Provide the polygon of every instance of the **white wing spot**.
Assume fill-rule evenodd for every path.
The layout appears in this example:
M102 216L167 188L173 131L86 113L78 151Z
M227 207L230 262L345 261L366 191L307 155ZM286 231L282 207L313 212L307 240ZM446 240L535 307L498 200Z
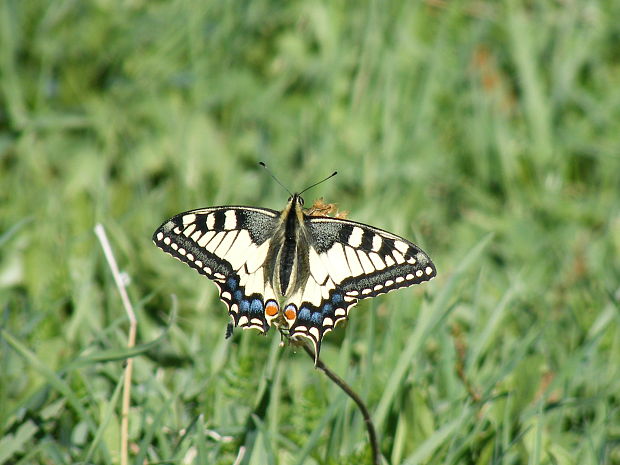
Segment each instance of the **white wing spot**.
M353 302L357 299L354 297L350 297L352 296L345 295L344 298L345 301L348 302Z
M188 253L186 257L187 257L188 260L193 261L194 261L194 255L190 253Z
M316 306L320 306L322 297L321 289L314 279L309 279L306 283L305 289L303 289L303 294L301 300L308 302Z
M350 275L351 272L347 263L342 245L338 243L334 243L334 245L328 250L326 260L324 260L325 265L327 266L330 277L337 283L339 283Z
M412 274L407 274L406 277L407 280L412 280L414 277L414 275Z
M416 272L416 276L419 277L421 277L423 275L423 271L421 270L417 270Z
M189 224L191 225L187 226L183 232L183 234L187 237L188 237L193 233L196 228L196 225L194 224Z
M357 276L363 274L364 270L360 262L354 249L347 246L345 250L346 257L351 271L352 276Z
M212 274L212 270L208 267L204 267L203 270L204 270L206 274L210 275Z
M362 237L364 232L362 228L355 226L357 227L353 227L352 231L348 239L348 244L353 247L356 248L360 246L361 245Z
M215 224L215 217L213 213L208 214L206 220L206 225L209 230L212 230Z
M234 303L236 304L231 305L229 309L231 313L238 313L238 304Z
M229 210L225 212L225 218L224 229L229 230L236 229L237 225L237 215L235 210Z
M381 248L383 242L381 236L380 236L377 234L376 233L373 237L372 244L372 250L376 252Z
M186 250L183 248L179 248L178 251L181 255L186 255Z
M178 250L178 245L176 243L172 243L171 246L172 249L177 250Z
M208 244L205 248L212 253L221 242L224 238L226 234L226 233L222 231L218 233L216 233L216 234L211 241L210 240Z
M367 295L371 293L372 292L371 289L365 289L363 290L362 291L362 295Z
M252 318L251 323L254 323L252 324L257 325L262 329L262 325L263 325L262 321L258 318Z
M174 233L178 235L179 233L180 235L182 231L180 227L175 227L173 231Z
M224 279L225 276L223 274L219 273L214 273L214 277L220 279Z
M169 237L165 237L164 240L164 244L169 245L170 245L171 241Z
M317 340L320 338L320 334L319 330L315 327L311 327L309 330L309 333L314 336Z
M218 257L224 257L228 253L231 248L238 233L236 232L230 232L226 234L226 235L214 252Z
M294 329L298 332L307 332L308 330L306 326L301 325Z
M210 240L214 237L216 233L213 231L209 231L200 238L201 239L197 241L197 244L201 247L205 247Z
M363 252L358 250L357 253L358 256L365 273L369 274L375 271L375 269L372 263L368 257L366 253Z
M401 241L396 240L394 243L394 247L398 250L404 254L406 253L409 248L409 246L405 243Z
M195 222L196 220L196 215L194 214L186 214L188 215L184 215L182 220L184 225L188 225Z
M346 292L346 294L351 296L355 296L359 295L359 292L356 290L352 290L354 291L350 291Z
M333 326L334 322L333 321L330 317L325 317L323 321L323 325L326 326Z
M394 250L393 253L393 255L395 259L398 264L401 264L405 262L403 255L396 250Z
M407 262L407 263L411 264L415 264L417 261L415 257L410 257L406 260Z
M254 250L252 254L249 255L246 264L249 273L255 272L259 267L263 265L269 248L270 241L266 241Z
M310 271L312 275L317 282L323 282L327 276L327 271L324 264L321 262L320 258L315 249L310 248L309 253L309 257Z
M201 267L202 267L203 263L201 260L196 260L195 263L196 266Z
M397 277L396 277L395 281L397 282L395 283L402 283L405 279L401 276Z
M231 300L232 296L228 291L222 293L220 298L222 299Z
M392 280L388 280L385 282L385 286L388 287L392 286L394 283L394 281Z
M256 292L257 293L264 294L265 289L265 285L263 269L259 269L251 274L246 276L247 281L245 285L245 290L246 294L250 295Z
M244 315L240 317L238 322L238 326L242 326L248 323L249 320L248 320L247 316Z
M161 241L163 238L163 233L161 232L160 231L157 235L157 240Z
M374 291L378 291L382 289L383 287L383 285L379 284L378 284L374 286Z
M385 268L387 266L383 262L380 257L377 253L372 252L368 255L371 260L374 266L377 270L381 270Z
M346 312L345 310L341 308L337 308L335 311L335 316L346 316Z
M330 298L330 291L335 288L335 284L330 280L328 280L325 285L321 286L320 285L321 295L324 300L329 300Z
M427 275L431 275L433 270L432 269L431 267L426 267L425 271Z
M248 256L252 254L258 248L252 244L251 238L247 230L240 230L233 244L223 258L230 262L231 265L234 270L238 270L246 261Z

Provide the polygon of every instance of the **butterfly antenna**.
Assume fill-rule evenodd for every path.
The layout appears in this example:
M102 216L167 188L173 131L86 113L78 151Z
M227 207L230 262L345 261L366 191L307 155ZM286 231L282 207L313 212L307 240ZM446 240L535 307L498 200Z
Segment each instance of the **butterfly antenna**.
M283 184L271 171L266 165L265 163L261 161L261 162L258 163L269 173L272 178L292 196L293 195L287 187L283 185Z
M336 172L335 170L333 173L324 179L311 185L312 186L307 187L304 189L299 193L300 195L306 191L326 181L339 173L337 171Z

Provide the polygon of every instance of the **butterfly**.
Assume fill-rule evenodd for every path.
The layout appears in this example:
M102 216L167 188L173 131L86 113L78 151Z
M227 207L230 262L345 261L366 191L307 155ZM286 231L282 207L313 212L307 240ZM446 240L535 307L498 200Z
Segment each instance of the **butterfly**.
M234 327L255 328L265 334L273 325L293 341L306 338L312 342L317 364L323 337L341 321L346 319L350 310L358 301L432 279L436 274L435 266L427 254L410 241L386 231L355 221L324 216L311 216L303 209L304 201L300 193L294 193L281 213L273 209L242 206L223 206L199 209L178 214L162 224L153 235L153 242L164 251L203 274L217 285L220 298L226 305ZM228 337L233 330L229 324Z

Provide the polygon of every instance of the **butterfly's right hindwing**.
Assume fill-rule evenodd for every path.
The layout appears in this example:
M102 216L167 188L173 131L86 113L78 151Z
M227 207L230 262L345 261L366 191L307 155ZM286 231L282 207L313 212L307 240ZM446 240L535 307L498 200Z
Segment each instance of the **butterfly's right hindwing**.
M227 306L235 326L253 327L265 332L269 329L270 316L266 313L271 301L277 301L273 291L265 278L263 266L269 249L270 239L277 224L278 212L269 209L242 207L216 207L191 211L179 214L162 224L154 233L153 240L157 246L174 257L180 260L215 282L220 292L220 298Z

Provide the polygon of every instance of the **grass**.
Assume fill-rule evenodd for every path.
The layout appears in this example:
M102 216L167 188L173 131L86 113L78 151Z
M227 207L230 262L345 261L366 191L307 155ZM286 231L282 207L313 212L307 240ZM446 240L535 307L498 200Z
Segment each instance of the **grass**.
M247 4L185 0L150 2L58 2L6 0L0 3L0 194L0 464L55 463L118 463L124 359L134 355L129 433L131 463L233 463L245 443L244 464L360 464L371 459L362 418L352 402L318 372L303 351L279 347L279 336L237 331L231 340L223 339L228 318L212 284L157 250L149 240L155 228L174 213L206 205L243 204L282 208L288 195L255 164L264 159L291 189L301 189L338 168L339 176L306 194L306 201L321 196L351 212L349 216L412 238L436 261L439 275L432 282L359 304L347 324L327 336L322 348L322 360L356 389L371 409L387 464L620 464L620 128L619 5L613 0L553 2L288 2L258 0ZM127 349L128 321L93 228L97 222L105 226L120 267L131 280L128 289L138 320L136 349Z

